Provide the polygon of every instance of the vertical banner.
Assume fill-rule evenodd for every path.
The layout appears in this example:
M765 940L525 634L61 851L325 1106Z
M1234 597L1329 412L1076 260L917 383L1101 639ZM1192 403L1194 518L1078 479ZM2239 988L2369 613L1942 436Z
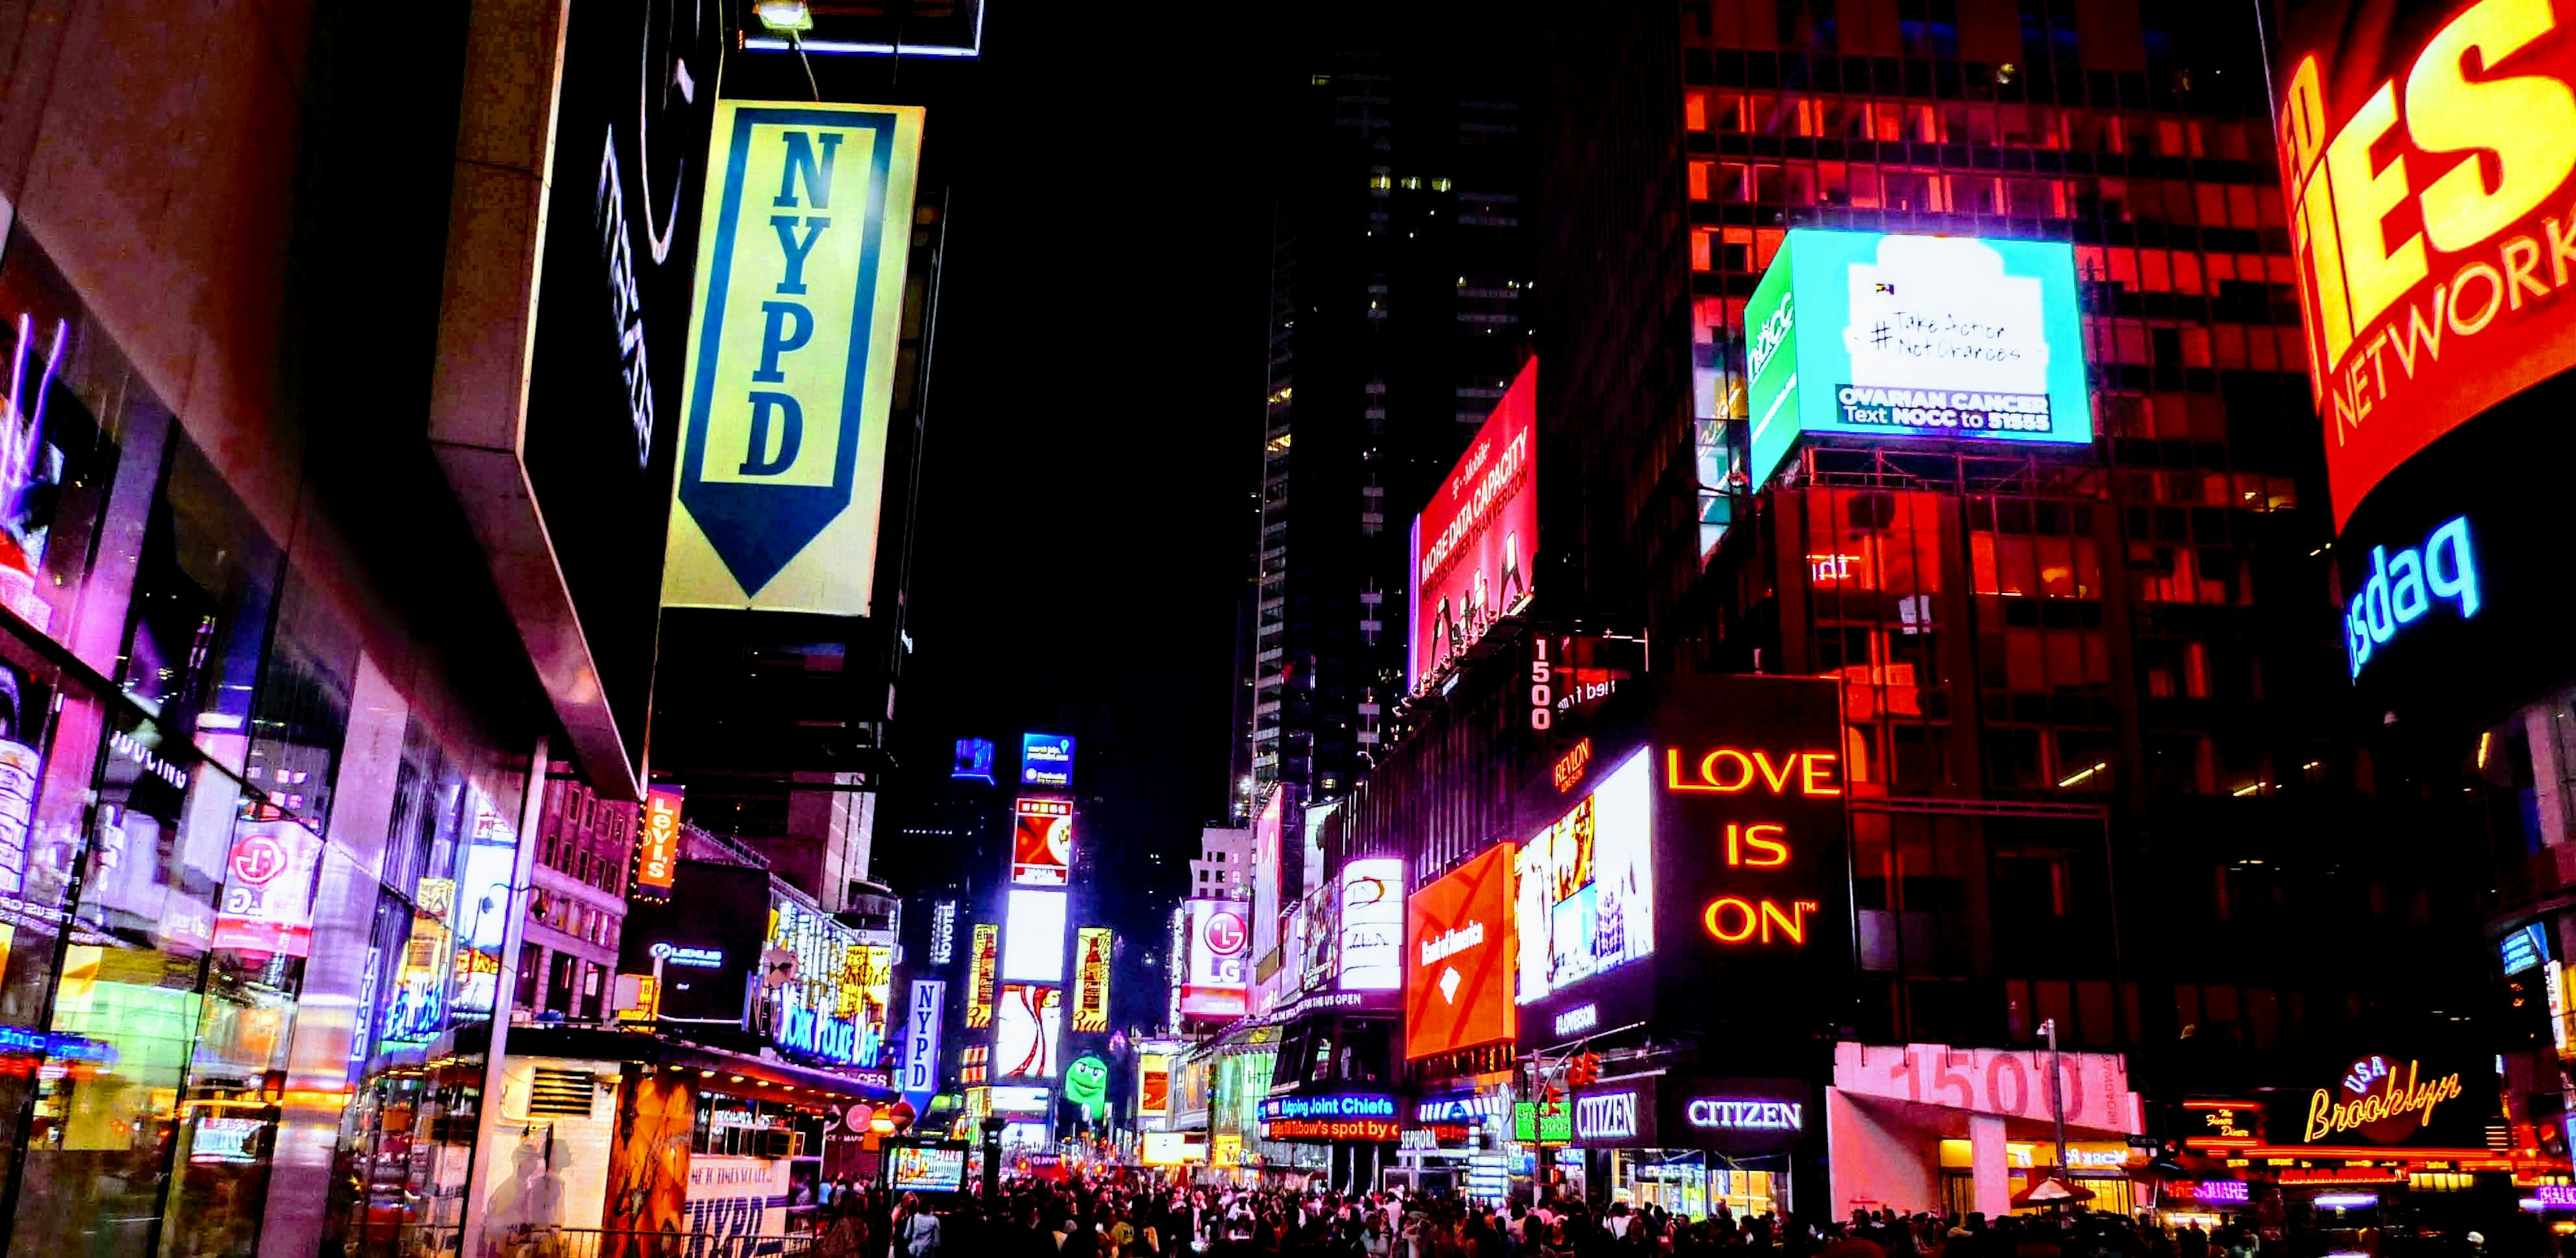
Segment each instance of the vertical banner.
M999 926L993 923L977 923L973 929L966 1025L968 1029L987 1029L992 1023L999 952Z
M683 800L680 787L657 786L647 790L638 825L637 847L630 887L630 898L668 901L675 878Z
M744 608L851 616L869 614L888 419L891 409L923 112L919 107L764 103L720 100L711 144L688 354L677 482L662 596L664 606Z
M946 982L938 980L916 979L911 986L910 1012L899 1088L917 1113L927 1113L929 1097L938 1090L941 1034Z
M1084 927L1077 931L1075 989L1071 1030L1087 1033L1102 1033L1109 1029L1109 983L1114 938L1112 929L1103 927Z

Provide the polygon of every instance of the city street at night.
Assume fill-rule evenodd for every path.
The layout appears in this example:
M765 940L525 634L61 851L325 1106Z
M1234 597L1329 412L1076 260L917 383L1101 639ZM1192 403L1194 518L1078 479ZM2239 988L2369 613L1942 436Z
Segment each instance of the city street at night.
M2550 593L2576 424L2576 0L1301 0L1216 6L967 0L0 0L0 1258L2576 1258L2576 651Z

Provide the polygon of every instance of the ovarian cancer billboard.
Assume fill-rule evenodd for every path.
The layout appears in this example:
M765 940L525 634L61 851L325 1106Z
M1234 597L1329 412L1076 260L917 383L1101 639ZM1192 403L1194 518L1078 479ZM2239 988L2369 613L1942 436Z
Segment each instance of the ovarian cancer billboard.
M2080 444L2093 439L2072 245L2048 242L1793 229L1746 305L1751 474L1755 486L1766 482L1804 432Z
M1475 643L1496 622L1514 613L1530 597L1537 533L1535 462L1536 362L1526 362L1468 448L1412 525L1412 615L1408 632L1409 680L1417 694L1444 671L1449 661Z
M2576 365L2576 302L2568 298L2576 181L2576 44L2567 16L2541 0L2411 3L2401 0L2314 0L2290 6L2280 74L2279 153L2315 398L2325 428L2329 486L2339 530L2388 473L2436 440L2515 393Z

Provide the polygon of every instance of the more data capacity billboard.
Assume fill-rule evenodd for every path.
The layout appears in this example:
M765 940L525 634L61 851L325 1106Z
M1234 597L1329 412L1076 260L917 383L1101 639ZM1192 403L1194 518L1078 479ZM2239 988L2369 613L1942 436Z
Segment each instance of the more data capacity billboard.
M1792 229L1745 306L1752 483L1761 487L1805 432L2078 444L2092 440L2073 252L2068 243Z
M1430 502L1413 521L1411 579L1413 604L1408 632L1408 679L1417 694L1444 671L1448 661L1478 641L1493 623L1513 613L1530 595L1537 534L1535 463L1536 361L1526 363Z

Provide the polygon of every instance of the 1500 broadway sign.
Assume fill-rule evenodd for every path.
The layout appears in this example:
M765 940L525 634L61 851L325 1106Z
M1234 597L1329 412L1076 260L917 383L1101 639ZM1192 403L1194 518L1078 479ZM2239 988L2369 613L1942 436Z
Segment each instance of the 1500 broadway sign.
M868 613L922 118L920 108L722 101L715 119L689 346L679 468L662 600L665 606L749 608L857 616Z

